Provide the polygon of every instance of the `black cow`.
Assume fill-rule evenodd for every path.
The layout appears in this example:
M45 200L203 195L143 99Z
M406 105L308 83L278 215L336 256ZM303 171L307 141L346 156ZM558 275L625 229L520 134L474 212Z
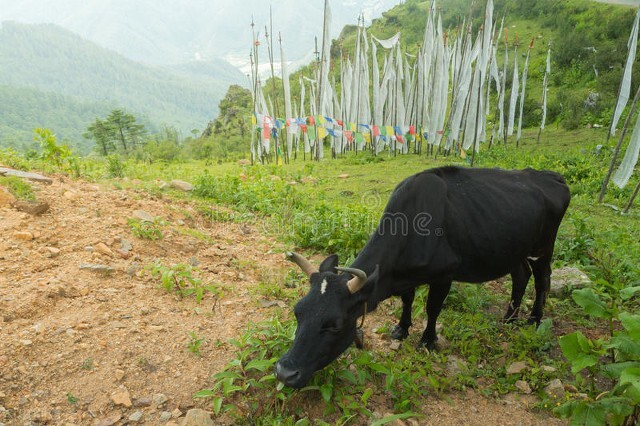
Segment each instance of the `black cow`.
M298 324L292 348L276 363L276 377L290 387L303 387L314 372L326 366L340 355L356 338L358 317L376 308L379 302L392 296L401 296L403 303L402 316L391 336L397 339L405 338L411 325L411 308L416 287L427 283L430 287L426 309L428 323L419 344L433 350L437 339L435 328L437 318L453 281L480 283L510 274L513 282L511 299L505 317L508 322L516 318L530 275L534 274L536 299L528 321L539 324L550 285L551 260L558 228L570 201L570 192L562 176L554 172L531 170L508 171L497 169L474 169L448 166L424 171L404 180L393 191L377 229L350 268L339 268L337 255L328 256L317 269L299 254L288 253L289 258L298 264L310 277L311 289L293 308Z

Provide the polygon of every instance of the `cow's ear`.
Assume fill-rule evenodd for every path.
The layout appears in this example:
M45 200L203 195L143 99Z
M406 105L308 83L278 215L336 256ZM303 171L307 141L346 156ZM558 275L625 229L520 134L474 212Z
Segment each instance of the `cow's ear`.
M320 264L319 270L321 272L328 272L337 273L336 269L335 269L338 265L338 256L337 254L333 254L329 256Z

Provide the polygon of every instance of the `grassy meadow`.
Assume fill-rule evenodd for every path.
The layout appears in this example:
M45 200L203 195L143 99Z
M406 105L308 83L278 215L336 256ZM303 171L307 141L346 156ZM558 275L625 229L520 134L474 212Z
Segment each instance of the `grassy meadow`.
M496 399L517 392L525 381L536 398L535 409L570 418L574 424L622 423L636 411L640 388L639 302L635 294L640 288L640 206L634 206L626 216L620 213L638 180L637 174L623 191L611 184L603 205L595 201L610 161L613 142L598 151L596 146L605 142L606 130L585 128L570 132L548 127L537 144L537 129L526 129L519 148L511 139L506 146L497 142L490 150L484 145L475 159L477 167L552 169L565 175L574 196L557 239L554 267L574 266L589 274L593 285L564 298L549 298L541 327L504 325L500 322L510 289L509 279L486 286L455 284L440 318L445 327L439 334L450 343L439 352L429 353L415 349L424 315L424 303L428 288L420 288L414 308L414 330L398 351L349 349L345 355L314 376L309 387L295 392L277 383L272 373L274 361L289 347L296 326L290 308L306 291L307 279L292 266L286 273L286 283L270 282L259 283L264 295L285 300L289 308L278 310L268 322L250 325L243 337L230 343L237 349L237 357L225 370L213 376L211 386L195 396L210 399L215 414L239 422L295 424L341 424L370 418L381 404L390 415L380 418L375 425L413 417L419 420L424 401L469 388ZM204 162L142 163L131 160L78 158L66 166L43 160L29 160L12 151L0 151L0 163L20 168L65 173L75 178L105 183L116 188L137 188L142 196L187 197L198 204L200 213L209 220L257 223L263 231L288 248L319 257L338 252L342 264L348 264L365 243L396 184L407 176L427 168L449 164L469 165L469 158L438 156L349 154L335 160L303 161L301 152L289 165L241 165L237 163L208 164ZM193 193L183 193L158 183L174 179L189 181L196 185ZM544 390L556 378L576 391L554 395ZM528 366L517 374L507 374L508 367L518 361ZM381 307L397 315L400 304ZM382 334L390 332L391 322L375 331ZM524 299L531 303L533 284ZM30 193L20 186L16 192Z

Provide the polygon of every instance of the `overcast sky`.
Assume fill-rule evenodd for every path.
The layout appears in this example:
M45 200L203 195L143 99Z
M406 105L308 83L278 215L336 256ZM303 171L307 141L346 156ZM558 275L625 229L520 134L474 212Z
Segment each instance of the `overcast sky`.
M133 59L154 63L177 63L200 58L223 57L236 62L248 57L252 39L250 24L253 16L257 32L264 38L264 28L269 22L270 3L262 0L177 0L160 2L155 0L0 0L0 19L31 23L51 22L62 26L100 45L117 51ZM293 61L302 59L313 50L315 37L321 38L324 0L280 0L271 4L274 34L281 33L287 59ZM355 24L359 14L363 13L367 21L398 4L400 0L329 0L333 18L332 38L336 38L344 24Z

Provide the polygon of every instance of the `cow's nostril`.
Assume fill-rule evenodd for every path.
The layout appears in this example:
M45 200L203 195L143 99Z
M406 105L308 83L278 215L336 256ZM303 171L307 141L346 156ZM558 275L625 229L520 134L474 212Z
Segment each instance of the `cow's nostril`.
M291 369L286 367L281 364L283 363L278 362L275 367L275 371L277 379L287 385L293 385L300 375L300 371L296 369Z

